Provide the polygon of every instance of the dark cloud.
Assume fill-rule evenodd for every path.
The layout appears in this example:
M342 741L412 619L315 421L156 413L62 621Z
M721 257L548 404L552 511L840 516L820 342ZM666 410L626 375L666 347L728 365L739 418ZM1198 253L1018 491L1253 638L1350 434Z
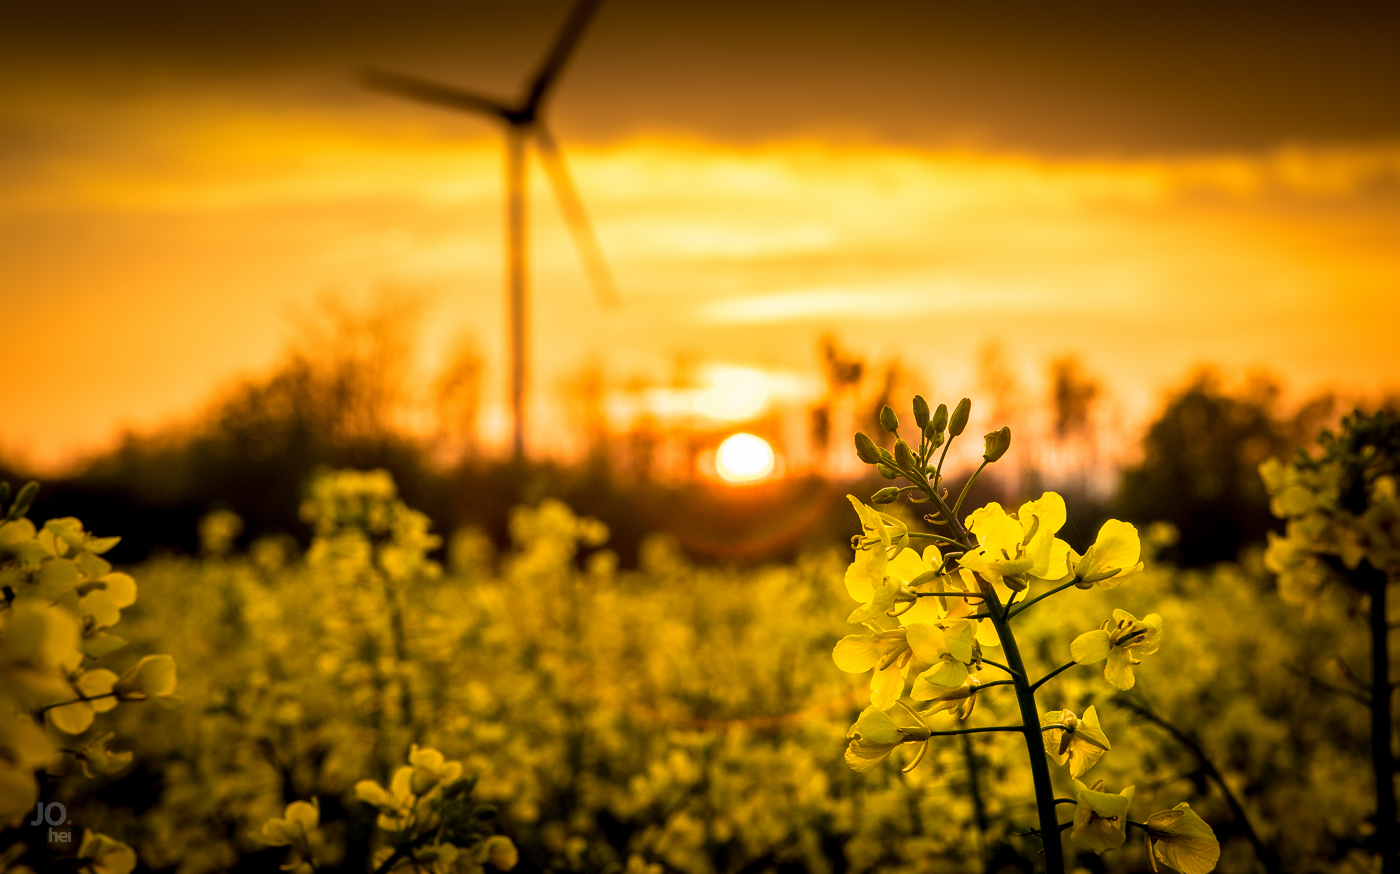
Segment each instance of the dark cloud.
M657 130L740 142L799 136L851 137L914 145L966 142L1036 151L1110 153L1261 148L1288 142L1378 141L1400 138L1400 103L1392 94L1400 75L1400 5L1388 4L1225 4L1200 2L1035 4L712 0L611 0L598 16L560 90L557 109L560 125L570 136L602 140ZM375 2L104 2L0 4L0 111L32 101L119 101L218 90L255 102L272 94L325 106L399 112L355 88L352 72L359 64L376 63L501 93L511 93L531 70L567 8L566 2Z

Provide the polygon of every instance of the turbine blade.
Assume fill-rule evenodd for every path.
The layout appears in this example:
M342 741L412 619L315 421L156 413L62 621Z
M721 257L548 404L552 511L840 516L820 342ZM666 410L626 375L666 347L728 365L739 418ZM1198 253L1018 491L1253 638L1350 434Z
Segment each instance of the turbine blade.
M547 127L541 123L536 125L534 131L542 163L551 182L564 216L600 304L606 308L621 306L621 298L594 229L588 218L559 150Z
M508 120L508 109L500 103L487 97L414 77L372 68L361 70L360 81L367 88L422 102L444 107L489 115L504 120Z
M525 112L532 114L536 113L547 92L558 78L564 67L603 0L577 0L544 60L532 81L524 102Z

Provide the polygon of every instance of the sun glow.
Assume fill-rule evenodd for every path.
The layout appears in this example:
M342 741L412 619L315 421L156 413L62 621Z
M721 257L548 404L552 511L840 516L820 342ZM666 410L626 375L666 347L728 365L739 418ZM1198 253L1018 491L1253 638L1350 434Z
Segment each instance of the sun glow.
M752 434L740 432L730 436L720 444L715 457L716 470L720 477L729 482L736 483L756 482L769 476L775 469L775 455L770 445L763 439Z
M1302 392L1337 386L1373 393L1395 384L1400 362L1386 327L1400 319L1395 182L1400 179L1400 147L1294 149L1199 157L1098 160L792 143L754 148L642 138L605 147L571 146L568 162L627 304L615 312L596 307L566 228L545 184L532 185L531 253L541 276L530 294L535 422L574 411L557 387L590 360L619 378L604 387L608 425L623 431L650 416L664 428L736 429L812 405L828 390L813 359L814 340L828 330L867 356L876 350L969 390L973 376L945 362L974 360L982 343L998 339L1029 363L1076 351L1125 399L1128 420L1147 413L1148 399L1202 361L1233 371L1263 366ZM0 206L0 256L8 282L0 291L13 359L48 362L35 378L6 386L7 399L26 414L0 422L0 456L51 470L112 444L123 430L180 418L234 375L274 366L285 314L310 303L317 288L357 294L386 283L424 290L426 320L447 337L460 326L478 339L487 364L479 425L486 451L503 451L507 431L499 137L488 131L465 145L426 128L393 134L312 114L258 126L259 112L192 114L165 106L109 119L120 139L87 137L90 121L53 123L59 149L23 149L0 157L7 184ZM946 336L936 363L916 340L951 319L972 327ZM682 356L699 366L667 369Z

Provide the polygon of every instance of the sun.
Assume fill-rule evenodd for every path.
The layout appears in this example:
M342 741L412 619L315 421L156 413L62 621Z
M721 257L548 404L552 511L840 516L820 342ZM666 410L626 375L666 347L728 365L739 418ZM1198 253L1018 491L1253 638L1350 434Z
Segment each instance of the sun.
M747 433L735 433L720 444L715 457L716 471L723 480L735 483L747 483L764 479L773 472L775 465L775 455L770 445L760 437Z

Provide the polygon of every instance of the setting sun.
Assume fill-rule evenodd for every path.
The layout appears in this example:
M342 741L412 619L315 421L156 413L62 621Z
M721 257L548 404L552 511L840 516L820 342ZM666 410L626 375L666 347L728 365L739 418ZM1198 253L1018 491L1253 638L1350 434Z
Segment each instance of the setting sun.
M752 434L738 432L722 442L716 453L716 469L720 477L729 482L742 483L758 481L770 475L774 471L775 457L772 448L765 440Z

